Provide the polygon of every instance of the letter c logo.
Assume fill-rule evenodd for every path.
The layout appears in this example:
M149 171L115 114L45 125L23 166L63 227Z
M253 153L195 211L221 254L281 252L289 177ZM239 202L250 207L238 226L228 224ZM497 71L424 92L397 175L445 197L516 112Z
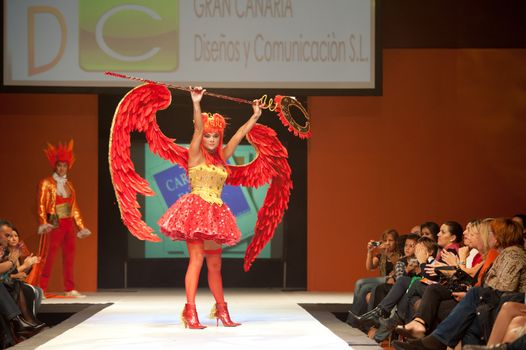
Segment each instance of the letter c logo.
M128 10L137 11L145 13L155 20L159 21L161 18L156 12L146 7L138 5L122 5L114 8L102 15L96 25L96 41L102 51L111 57L121 61L130 62L136 62L146 60L154 56L160 51L160 47L155 47L143 54L134 56L129 56L120 54L111 49L106 43L103 36L103 31L105 24L111 16L119 12Z

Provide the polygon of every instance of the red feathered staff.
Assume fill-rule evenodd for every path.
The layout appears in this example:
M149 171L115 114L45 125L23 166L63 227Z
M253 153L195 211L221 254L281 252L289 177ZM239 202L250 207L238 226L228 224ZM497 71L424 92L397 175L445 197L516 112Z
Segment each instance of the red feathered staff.
M275 111L283 124L291 132L302 139L308 138L311 136L310 117L306 109L294 97L277 95L274 99L270 98L266 95L263 95L259 100L261 109L267 109L271 111ZM177 86L171 84L135 77L108 71L104 73L109 76L148 83L166 86L166 87L186 91L190 91L190 89L185 87ZM244 103L252 105L254 101L212 93L207 91L203 94L240 103ZM295 120L290 110L291 107L298 109L303 115L305 119L305 123L303 126Z

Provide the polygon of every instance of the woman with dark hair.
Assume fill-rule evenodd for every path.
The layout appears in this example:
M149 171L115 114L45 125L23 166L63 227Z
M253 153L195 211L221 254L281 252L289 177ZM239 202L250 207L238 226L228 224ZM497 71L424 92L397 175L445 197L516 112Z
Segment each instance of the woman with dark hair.
M439 225L434 222L430 221L428 222L424 222L420 227L420 235L423 237L428 237L432 239L436 242L437 240L437 236L440 229Z
M0 312L0 346L5 345L5 346L12 345L16 342L15 335L18 337L28 337L39 331L44 326L35 324L24 318L19 307L20 299L18 305L9 289L9 285L6 280L17 267L20 254L20 250L16 249L9 249L9 242L13 229L12 224L8 221L0 219ZM11 334L11 326L13 327L15 334Z
M518 299L524 301L524 292L526 292L526 253L521 225L509 219L496 219L491 225L490 237L496 241L495 246L501 252L485 276L483 287L475 287L470 289L445 320L441 322L431 334L421 339L409 343L399 342L394 343L396 349L419 349L444 350L448 347L455 347L460 340L464 344L482 344L489 336L484 330L491 330L494 320L490 315L483 312L479 307L484 306L491 309L498 309L504 301Z
M463 239L463 229L461 225L457 222L453 221L446 221L440 226L440 230L437 236L437 243L441 249L438 253L436 257L436 261L442 261L442 251L448 251L457 254Z
M4 274L0 278L10 291L14 299L18 304L24 318L34 324L41 327L45 325L36 319L36 315L40 306L43 295L43 292L41 288L24 283L32 266L40 262L40 257L30 254L25 245L20 239L17 229L13 227L12 231L8 239L8 249L13 252L17 251L20 257L17 261L13 269ZM23 259L23 263L19 262Z

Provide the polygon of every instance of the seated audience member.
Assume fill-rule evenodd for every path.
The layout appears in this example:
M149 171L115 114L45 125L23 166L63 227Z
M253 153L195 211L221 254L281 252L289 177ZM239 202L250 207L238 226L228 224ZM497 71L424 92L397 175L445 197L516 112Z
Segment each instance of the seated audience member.
M398 237L398 232L392 228L382 233L382 242L369 241L367 245L366 270L371 271L378 269L380 272L380 277L364 278L357 281L355 285L354 292L353 303L351 309L354 313L359 315L366 312L368 303L367 296L375 287L385 281L385 277L393 271L395 263L399 260L399 254L396 244Z
M440 230L440 228L438 224L434 222L430 221L424 223L420 225L420 236L423 237L428 237L432 239L432 240L436 242L437 240L438 233Z
M420 235L420 225L416 225L410 230L410 234L413 234Z
M40 287L27 284L25 280L29 271L33 265L40 262L40 257L33 256L21 242L17 230L13 227L8 240L8 249L13 252L18 251L20 258L24 257L22 265L19 258L15 269L4 276L0 278L6 286L19 306L25 319L30 321L34 324L40 325L42 323L36 320L36 316L42 300L43 292Z
M410 234L406 235L403 246L403 257L395 264L395 268L391 276L393 279L391 285L400 277L405 276L411 276L415 275L415 270L417 263L415 264L417 261L415 254L416 246L420 237L416 234Z
M517 301L524 302L524 293L526 289L526 252L524 248L523 229L519 224L509 219L496 219L491 225L490 239L496 240L495 246L500 249L500 253L487 273L485 278L483 287L472 287L466 294L445 320L443 320L431 334L423 338L409 342L394 342L395 349L430 349L445 350L447 346L454 347L461 341L466 345L470 344L477 345L483 344L489 337L484 331L492 328L494 321L492 310L496 310L507 301Z
M40 330L42 328L24 319L20 310L17 304L7 289L4 283L0 283L0 344L4 347L16 344L17 340L27 338ZM4 275L15 268L19 256L17 251L9 251L8 246L8 241L12 226L8 221L0 219L0 275ZM11 326L13 327L15 334L11 333Z

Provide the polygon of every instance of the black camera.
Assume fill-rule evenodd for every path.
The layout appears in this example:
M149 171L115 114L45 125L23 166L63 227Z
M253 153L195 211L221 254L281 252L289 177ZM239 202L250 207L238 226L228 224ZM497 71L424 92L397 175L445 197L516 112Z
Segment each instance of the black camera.
M376 247L380 246L382 243L381 241L373 241L372 243L371 241L371 246Z

